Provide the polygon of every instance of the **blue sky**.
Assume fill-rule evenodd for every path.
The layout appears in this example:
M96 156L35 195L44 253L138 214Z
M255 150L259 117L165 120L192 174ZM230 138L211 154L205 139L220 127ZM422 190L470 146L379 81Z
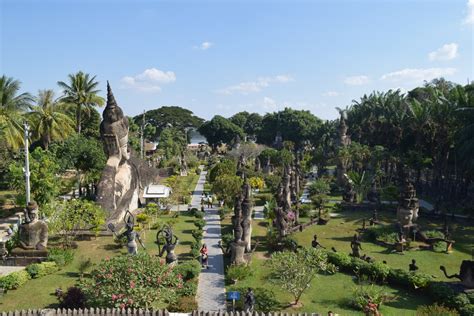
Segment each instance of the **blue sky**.
M357 1L207 1L49 1L1 0L0 73L22 81L22 90L36 94L39 89L53 89L59 92L56 81L66 80L67 74L81 70L97 76L104 97L106 79L110 81L117 100L127 114L132 115L165 105L177 105L190 109L207 120L216 114L227 116L243 110L264 113L290 107L309 110L323 119L334 119L337 115L335 107L344 107L368 92L393 88L410 89L432 78L441 76L464 85L468 78L474 79L473 56L474 0L418 1L361 0Z

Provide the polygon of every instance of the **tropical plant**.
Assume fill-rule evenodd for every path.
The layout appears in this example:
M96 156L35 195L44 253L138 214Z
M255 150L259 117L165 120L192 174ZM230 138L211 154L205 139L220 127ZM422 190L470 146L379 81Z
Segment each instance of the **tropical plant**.
M23 125L24 118L23 120L22 114L31 107L34 100L34 98L28 93L17 94L20 89L20 82L4 75L0 79L0 134L2 138L4 138L8 146L14 150L16 150L24 144Z
M60 103L54 99L54 94L53 90L42 90L38 92L37 105L32 108L32 111L27 114L27 116L31 123L32 127L31 131L33 139L40 139L44 149L48 149L50 143L55 140L63 140L74 133L74 123L71 119L65 112L65 105Z
M75 106L76 120L76 130L79 134L81 133L82 117L82 109L89 109L95 106L102 106L105 101L103 98L97 95L101 91L97 89L99 83L95 80L97 76L90 77L90 75L81 71L77 72L77 73L68 75L68 84L62 81L58 81L58 85L63 89L64 96L62 96L60 100L65 103L71 104Z

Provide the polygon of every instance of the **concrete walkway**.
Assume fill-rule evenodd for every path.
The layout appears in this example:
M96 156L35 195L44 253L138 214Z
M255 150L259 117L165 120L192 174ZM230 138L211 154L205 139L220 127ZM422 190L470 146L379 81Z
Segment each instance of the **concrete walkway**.
M205 209L206 213L204 218L206 222L204 229L203 243L207 244L208 250L208 260L209 268L202 270L199 276L199 280L197 294L198 310L205 311L226 311L225 291L223 254L221 249L218 244L221 239L221 234L220 217L216 208L210 209ZM201 197L204 187L206 171L202 171L192 198L192 206L200 209L200 203Z

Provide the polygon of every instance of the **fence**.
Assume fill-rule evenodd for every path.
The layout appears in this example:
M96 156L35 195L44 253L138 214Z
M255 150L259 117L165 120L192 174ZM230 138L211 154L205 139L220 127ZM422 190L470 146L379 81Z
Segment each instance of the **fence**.
M2 316L87 316L117 316L121 315L126 316L169 316L178 315L201 316L321 316L321 314L313 313L301 313L295 314L275 312L271 312L267 313L259 312L248 313L244 312L232 312L198 311L194 311L190 313L171 313L166 310L150 310L140 309L96 308L90 308L86 309L54 309L32 310L27 310L4 312L0 314Z

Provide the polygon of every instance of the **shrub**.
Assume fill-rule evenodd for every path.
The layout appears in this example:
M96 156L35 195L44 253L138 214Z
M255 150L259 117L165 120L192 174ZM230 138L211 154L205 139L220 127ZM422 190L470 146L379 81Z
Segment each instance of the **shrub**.
M302 204L299 211L299 216L302 217L308 217L310 213L312 208L311 205L307 204Z
M200 241L196 241L192 244L191 249L191 256L194 258L198 258L200 255L200 251L201 245Z
M253 289L255 299L255 303L254 310L258 312L263 312L267 313L272 311L279 310L281 306L274 293L274 292L265 288L258 287ZM239 300L236 303L236 308L242 311L244 307L245 295L247 292L247 287L241 287L233 286L229 288L229 291L235 291L240 292L241 295Z
M30 278L30 276L27 271L23 270L14 272L2 277L0 277L0 287L6 290L16 289L20 287L26 283Z
M354 307L360 310L364 310L368 305L370 303L376 304L378 309L384 302L386 302L390 299L387 293L383 288L379 288L372 284L370 285L366 285L358 286L353 289L352 297L349 300L349 304Z
M62 267L70 263L71 263L74 258L74 251L71 249L52 248L48 250L48 254L47 261L52 261L56 263L58 267Z
M178 299L178 300L168 305L167 310L171 312L188 312L191 310L197 310L198 308L197 303L194 297L195 296L183 296L179 298Z
M469 304L464 306L460 308L459 307L460 314L463 316L470 316L474 315L474 304Z
M192 230L191 234L196 241L200 241L202 239L203 235L203 231L202 230L194 229L196 230Z
M86 297L85 295L80 288L76 287L69 287L65 294L59 297L60 304L59 308L77 309L86 307Z
M327 253L328 257L328 261L333 264L339 267L343 270L346 271L353 271L351 270L352 257L345 253L336 252L338 253L333 252L329 252Z
M183 286L179 291L179 295L182 296L195 296L197 292L197 288L198 284L197 285L197 280L189 280L183 284Z
M183 278L184 282L185 281L191 280L198 277L201 270L201 266L199 262L196 260L189 260L178 264L174 269L177 274L181 274Z
M40 263L30 264L30 265L26 267L26 272L27 271L31 278L39 278L53 273L59 270L59 268L56 263L57 262L42 262L44 263Z
M222 245L224 248L225 249L229 247L234 238L232 233L227 233L223 235L222 236L221 241L222 239Z
M373 226L366 229L364 235L368 240L373 241L380 240L387 243L393 243L397 242L398 233L394 230L396 229L391 225L376 225L378 226Z
M141 308L148 308L155 304L172 303L178 296L178 292L183 286L183 280L181 276L177 275L174 269L158 258L151 256L146 253L142 253L132 256L118 256L111 259L102 261L92 272L90 279L84 279L80 281L79 286L86 296L88 306L95 307Z
M382 282L384 282L388 276L390 272L390 267L382 262L377 261L369 265L369 273L371 276L373 280L378 280Z
M194 221L194 225L200 230L202 230L206 223L203 219L198 219Z
M456 310L452 309L449 308L442 305L439 305L436 303L432 305L424 305L417 308L416 316L458 316L459 314Z
M242 280L253 274L251 269L249 266L245 265L230 265L227 269L226 276L228 280L234 283L238 281Z
M200 211L196 211L195 213L194 211L194 216L199 219L203 219L205 214L204 212Z
M136 218L137 222L141 224L145 224L149 222L149 217L148 215L144 213L141 213L136 216Z

